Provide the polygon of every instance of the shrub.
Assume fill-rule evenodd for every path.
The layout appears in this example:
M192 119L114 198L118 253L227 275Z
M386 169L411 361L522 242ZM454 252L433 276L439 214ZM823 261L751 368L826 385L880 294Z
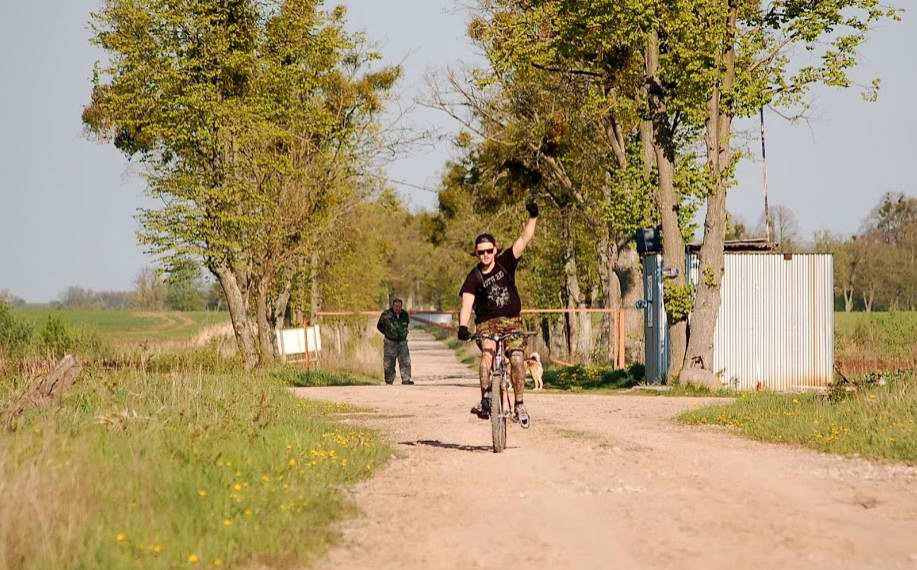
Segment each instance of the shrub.
M549 369L545 371L544 379L546 386L566 390L593 389L599 388L620 389L633 387L645 378L645 367L641 364L634 364L626 369L614 369L591 365L576 365L568 367Z
M6 301L0 300L0 359L4 354L14 358L20 357L27 351L32 335L32 329L25 323L16 318L12 313Z
M43 354L47 354L53 357L58 358L67 353L72 351L76 344L75 334L71 330L64 322L62 318L56 315L49 317L38 333L39 349Z

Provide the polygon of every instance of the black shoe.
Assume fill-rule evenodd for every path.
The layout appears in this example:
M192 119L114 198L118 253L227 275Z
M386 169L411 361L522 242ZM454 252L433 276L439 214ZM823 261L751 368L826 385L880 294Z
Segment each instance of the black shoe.
M405 385L413 385L415 384L412 380L408 379L409 380L402 380L402 384Z
M489 397L485 397L477 404L471 409L471 413L477 415L481 419L489 419L491 410L491 401Z
M515 407L515 415L516 419L522 428L527 429L530 427L530 419L528 414L523 403L521 402L517 402L514 407Z

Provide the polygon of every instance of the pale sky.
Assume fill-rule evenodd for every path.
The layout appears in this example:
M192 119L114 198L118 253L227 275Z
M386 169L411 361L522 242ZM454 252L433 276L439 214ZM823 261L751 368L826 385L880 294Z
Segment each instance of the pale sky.
M126 290L141 267L151 263L136 242L134 212L143 203L142 182L113 147L84 139L79 115L89 96L91 68L101 54L88 45L88 13L98 5L98 0L0 0L0 243L0 287L35 303L54 299L70 284L99 290ZM770 203L787 205L796 213L806 237L819 228L848 233L857 230L863 217L885 191L917 192L910 176L917 156L917 62L917 25L911 12L900 23L887 25L873 33L857 75L866 84L874 75L883 79L879 103L867 104L854 91L820 90L814 100L814 116L807 125L791 125L771 114L767 118ZM425 91L424 74L481 60L465 37L466 13L457 0L347 0L351 29L364 31L379 44L388 62L404 64L405 76L399 90L404 108ZM453 152L445 140L388 166L389 177L417 186L436 187L444 164ZM739 186L730 193L729 208L754 225L761 211L760 163L748 161L739 168ZM449 119L422 107L412 114L411 123L449 133L456 129ZM435 207L435 195L403 185L398 188L415 210ZM759 142L750 142L757 153Z

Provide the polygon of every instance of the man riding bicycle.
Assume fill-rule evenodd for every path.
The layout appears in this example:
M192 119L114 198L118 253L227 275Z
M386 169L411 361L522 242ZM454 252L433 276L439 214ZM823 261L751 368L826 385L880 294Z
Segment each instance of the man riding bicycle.
M539 211L536 203L526 204L529 218L522 233L509 249L498 252L496 240L492 235L485 233L476 236L474 253L480 261L466 278L460 290L462 303L459 318L458 339L466 341L471 338L468 326L472 310L475 314L476 333L491 336L523 331L521 317L521 301L515 283L515 271L523 252L534 235ZM516 419L523 428L528 428L531 423L523 402L524 382L526 373L524 352L525 341L522 336L508 338L505 344L511 367L510 375L515 397L515 408ZM489 418L491 407L491 368L497 345L493 339L478 337L478 344L482 351L480 370L481 402L470 411L483 419Z

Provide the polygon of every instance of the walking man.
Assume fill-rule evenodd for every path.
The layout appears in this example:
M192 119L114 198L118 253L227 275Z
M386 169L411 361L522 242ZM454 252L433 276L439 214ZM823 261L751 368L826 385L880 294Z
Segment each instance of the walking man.
M407 340L409 328L409 317L407 312L403 310L403 303L401 299L395 298L392 302L390 308L382 313L377 323L377 328L384 336L384 348L383 357L385 383L389 385L394 384L396 359L399 366L402 384L409 385L415 384L411 379L411 363Z

